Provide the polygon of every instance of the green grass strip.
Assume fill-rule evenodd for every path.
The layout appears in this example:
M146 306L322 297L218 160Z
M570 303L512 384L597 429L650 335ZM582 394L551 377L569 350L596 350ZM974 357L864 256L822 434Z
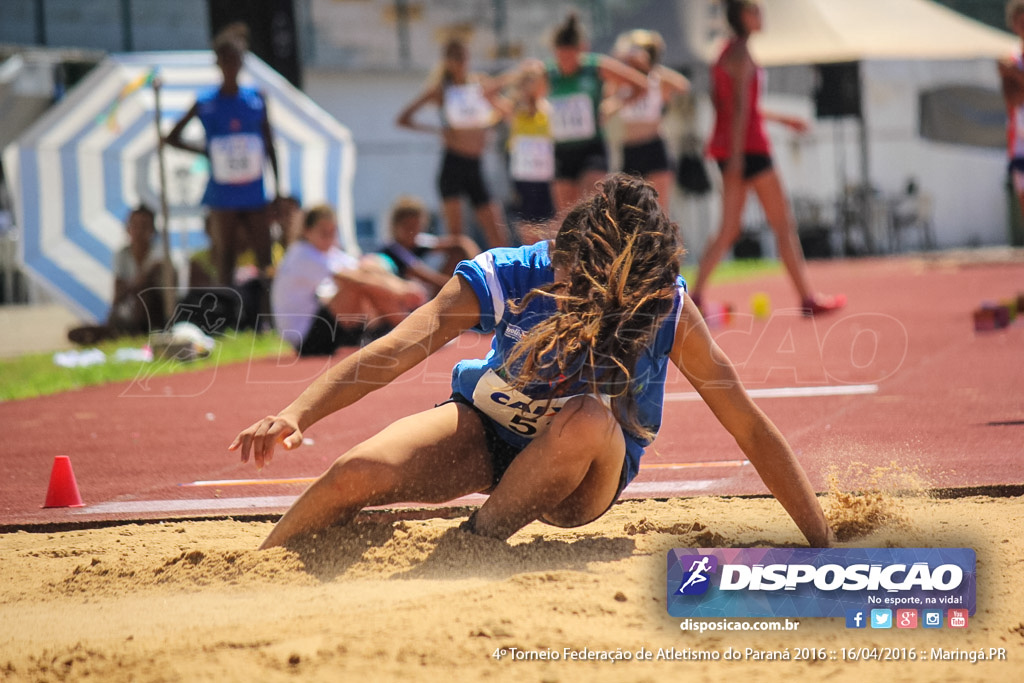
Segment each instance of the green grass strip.
M146 337L123 338L102 343L96 346L109 357L106 363L85 367L65 368L54 364L52 352L28 354L17 357L0 359L0 402L50 395L96 385L133 380L144 370L148 376L159 376L196 371L215 366L294 353L275 333L257 334L246 331L233 336L217 337L218 347L209 358L188 362L167 363L115 362L112 355L119 348L141 348L149 342ZM725 261L717 267L710 280L717 285L781 273L782 267L778 261L759 259ZM686 266L681 270L688 283L692 283L697 275L695 266Z
M112 357L118 348L141 348L149 343L146 337L127 337L102 343L95 346L107 355L107 362L91 366L67 368L55 365L53 352L27 354L17 357L0 359L0 402L50 395L96 385L133 380L144 370L148 376L160 376L197 371L218 365L245 362L255 359L295 353L274 333L255 334L251 331L244 331L232 336L220 336L216 338L217 346L209 357L189 362L116 362Z
M710 280L710 284L726 284L781 273L784 268L779 260L757 259L737 259L721 262L713 272ZM697 266L682 266L681 272L688 285L692 286L696 279Z

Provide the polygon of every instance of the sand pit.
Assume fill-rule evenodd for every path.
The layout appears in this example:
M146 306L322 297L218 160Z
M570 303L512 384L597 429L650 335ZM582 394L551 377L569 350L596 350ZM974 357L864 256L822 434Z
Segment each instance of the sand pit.
M228 520L173 522L47 533L21 532L0 536L0 678L21 681L344 681L577 681L717 680L723 674L764 681L804 674L823 680L857 680L884 675L892 680L1018 680L1024 669L1024 624L1021 579L1024 569L1024 499L977 497L939 501L921 496L892 499L831 496L825 502L833 519L845 519L849 545L974 547L978 558L978 610L965 631L851 631L838 619L804 619L797 632L696 634L679 630L681 620L667 616L664 582L667 551L673 547L784 546L802 542L797 531L773 499L714 498L623 502L596 523L571 532L533 524L515 536L509 546L458 532L459 519L398 520L368 519L348 528L334 528L289 550L253 551L271 524ZM728 648L798 653L797 648L823 648L837 655L824 661L531 661L491 657L500 648L537 652L675 650L724 652ZM842 648L863 647L929 649L935 647L970 651L1006 648L1007 662L842 661ZM876 514L879 500L887 514Z

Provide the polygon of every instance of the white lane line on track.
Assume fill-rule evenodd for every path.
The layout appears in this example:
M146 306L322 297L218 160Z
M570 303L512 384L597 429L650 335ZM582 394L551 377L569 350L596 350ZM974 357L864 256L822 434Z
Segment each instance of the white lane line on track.
M858 385L840 385L768 388L747 390L748 395L755 399L762 398L794 398L836 396L865 395L878 393L879 388L878 384L862 384ZM679 393L667 393L664 400L673 402L702 401L702 397L696 392L681 392Z
M123 514L161 512L179 512L236 509L251 509L285 507L290 506L298 496L263 496L257 497L168 500L125 501L121 502L112 501L75 509L72 514Z
M205 487L236 486L259 485L278 485L301 484L309 484L317 479L314 477L302 477L300 478L266 479L253 478L249 479L207 480L200 480L187 483L177 484L181 487Z
M259 496L252 497L174 500L160 500L109 502L91 505L73 510L70 514L77 515L200 512L226 510L255 510L288 508L299 496ZM720 479L709 480L677 480L646 482L633 482L626 487L622 496L642 497L646 496L673 497L704 491L724 481ZM444 506L471 505L481 504L488 497L482 494L472 494L444 504ZM438 507L430 504L423 507Z
M622 495L643 497L656 495L668 497L707 490L716 484L723 483L721 479L708 480L668 481L638 482L634 481L625 488Z

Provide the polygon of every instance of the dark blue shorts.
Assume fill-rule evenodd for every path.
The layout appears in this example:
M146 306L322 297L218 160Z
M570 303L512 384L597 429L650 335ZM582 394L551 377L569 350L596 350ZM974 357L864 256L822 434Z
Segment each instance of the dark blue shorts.
M493 471L492 487L497 485L513 461L525 447L514 446L500 437L494 422L489 416L473 404L471 400L457 392L453 392L450 398L437 405L436 408L449 403L461 404L470 408L480 419L485 432L486 447L491 458ZM627 483L627 465L628 459L624 457L618 485L616 492L608 506L596 519L606 513L618 500ZM561 526L540 517L540 521L553 526ZM581 526L595 520L589 520L576 526Z
M515 181L514 185L516 192L517 200L513 208L513 214L518 222L543 223L554 217L555 213L551 192L550 183L546 182Z
M485 432L485 443L492 462L493 472L492 486L497 485L512 462L525 447L514 446L504 440L498 435L496 426L492 419L472 403L474 402L457 392L453 392L450 398L436 405L436 408L449 403L454 403L467 406L479 417Z

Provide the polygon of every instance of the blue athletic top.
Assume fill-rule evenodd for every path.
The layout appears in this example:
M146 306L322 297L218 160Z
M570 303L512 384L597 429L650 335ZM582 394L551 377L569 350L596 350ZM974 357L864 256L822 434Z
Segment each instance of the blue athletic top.
M197 98L198 116L206 131L206 146L210 164L210 177L202 203L212 208L247 209L263 207L267 202L264 186L264 162L266 155L262 126L266 116L266 106L262 96L256 89L241 87L236 95L223 95L219 87L203 93Z
M504 379L504 365L514 346L532 327L556 313L555 303L548 297L535 297L521 314L512 313L505 303L510 300L519 301L534 288L553 282L554 275L547 240L530 246L492 249L458 265L455 272L470 284L479 301L481 316L475 330L494 334L490 351L484 359L462 360L453 369L452 388L493 419L499 436L511 445L523 448L549 425L553 416L571 396L547 400L552 388L546 383L532 384L520 392L508 387ZM686 286L681 276L678 281L678 292L671 312L660 326L651 345L638 360L633 379L633 391L640 423L656 435L661 425L666 373ZM623 430L626 444L627 483L638 474L639 460L650 440ZM582 387L575 395L586 393L586 388Z

